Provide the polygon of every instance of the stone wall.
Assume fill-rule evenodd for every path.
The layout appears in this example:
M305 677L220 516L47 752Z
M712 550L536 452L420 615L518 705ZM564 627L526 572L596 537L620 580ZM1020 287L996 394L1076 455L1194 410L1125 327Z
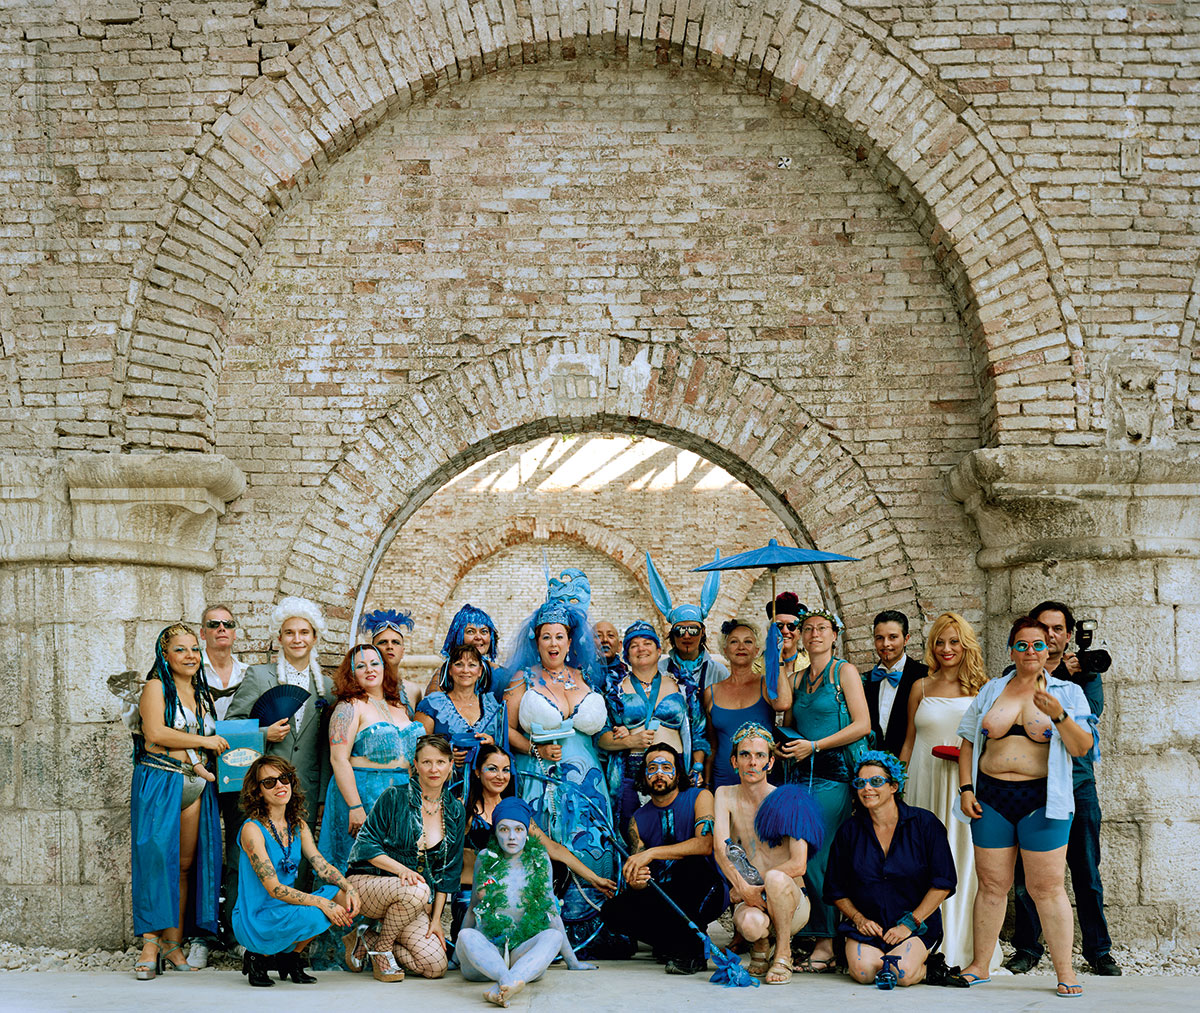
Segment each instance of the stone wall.
M1194 938L1196 820L1171 804L1197 778L1191 652L1200 546L1186 503L1200 425L1196 187L1200 22L1194 3L1071 4L749 0L304 4L278 0L46 2L0 10L0 449L0 599L19 620L0 631L0 677L23 715L0 730L0 935L78 944L64 913L89 906L88 941L112 942L127 934L122 737L104 688L109 677L148 667L153 626L196 610L204 593L229 599L247 620L252 652L266 648L265 612L282 593L312 594L331 617L331 653L345 644L384 552L448 482L491 455L564 434L651 436L722 467L767 506L770 532L863 558L862 565L816 571L821 593L851 620L850 655L865 655L864 623L885 605L927 615L952 605L983 624L993 656L1009 612L1046 593L1100 610L1118 661L1105 722L1106 865L1115 924L1127 939ZM1155 664L1113 636L1152 627ZM86 799L70 778L82 743L91 765ZM39 710L51 672L69 699ZM1174 717L1146 725L1161 699Z

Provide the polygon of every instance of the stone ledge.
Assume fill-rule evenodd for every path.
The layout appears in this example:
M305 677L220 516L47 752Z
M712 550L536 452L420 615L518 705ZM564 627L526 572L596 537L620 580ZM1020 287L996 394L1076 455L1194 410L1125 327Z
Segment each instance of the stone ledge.
M959 462L945 477L949 497L963 503L977 525L983 547L975 559L981 568L992 569L1051 560L1117 560L1173 558L1200 559L1200 514L1193 507L1200 484L1200 458L1181 450L1118 451L1085 449L1069 450L999 448L976 450Z
M0 461L0 563L17 564L40 563L88 564L113 563L172 567L205 572L216 566L213 548L217 520L224 512L226 503L244 492L245 478L239 468L222 456L195 452L149 455L84 455L60 461L10 457Z

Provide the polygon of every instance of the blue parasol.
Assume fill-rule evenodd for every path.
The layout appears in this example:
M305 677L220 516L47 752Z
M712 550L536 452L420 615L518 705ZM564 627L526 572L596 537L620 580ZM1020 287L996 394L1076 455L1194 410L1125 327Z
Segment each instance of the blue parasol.
M771 601L776 599L776 573L781 567L788 566L841 561L859 561L859 557L854 557L817 550L780 545L773 537L765 547L745 551L725 558L719 558L694 568L692 572L701 572L738 569L766 568L770 571L772 582ZM768 695L772 700L777 696L780 644L778 629L772 621L768 631L764 653L766 685Z

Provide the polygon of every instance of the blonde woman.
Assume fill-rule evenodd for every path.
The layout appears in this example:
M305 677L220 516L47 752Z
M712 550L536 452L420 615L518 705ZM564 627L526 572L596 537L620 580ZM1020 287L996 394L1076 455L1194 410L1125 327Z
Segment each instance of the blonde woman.
M973 846L968 827L951 816L959 804L957 762L933 754L934 748L957 750L960 740L957 730L964 713L987 679L979 640L970 624L959 614L946 612L936 618L927 637L924 661L930 674L915 683L909 696L907 734L899 758L909 766L905 803L932 811L946 825L958 880L958 890L941 904L944 927L943 951L949 965L969 965L973 954L972 915L976 886ZM994 966L998 966L999 953L995 954Z

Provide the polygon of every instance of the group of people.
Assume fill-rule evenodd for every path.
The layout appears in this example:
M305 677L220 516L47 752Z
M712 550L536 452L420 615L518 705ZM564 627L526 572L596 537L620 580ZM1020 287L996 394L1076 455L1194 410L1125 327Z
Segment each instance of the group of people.
M1094 842L1075 840L1077 808L1088 835L1099 832L1091 768L1102 696L1066 649L1075 622L1066 604L1046 601L1013 623L1009 638L1012 670L988 680L978 639L964 617L945 612L931 626L923 663L907 656L908 620L901 612L881 612L873 624L877 664L865 675L835 654L842 621L786 592L765 606L780 645L776 659L757 620L739 616L720 626L721 660L709 650L705 621L719 586L707 580L699 604L674 604L649 560L655 602L667 623L666 649L655 623L640 619L622 630L589 618L590 587L580 570L551 579L546 600L515 633L504 665L497 660L498 632L487 612L465 604L449 626L440 670L423 686L402 678L408 614L382 609L362 617L361 637L326 678L315 653L326 624L317 605L300 597L281 600L270 618L280 647L274 663L245 667L232 654L238 628L230 608L214 604L203 613L199 638L183 623L163 629L137 709L131 806L134 928L143 941L136 977L203 967L213 940L244 947L243 970L251 985L315 981L307 966L366 969L379 981L440 977L453 965L469 980L493 982L484 998L502 1006L560 956L570 970L593 967L579 958L630 958L642 941L674 975L703 971L712 948L703 930L730 908L736 945L749 950L748 973L771 985L844 966L855 980L887 987L920 983L938 952L949 984L984 985L998 965L998 938L1009 890L1018 872L1018 971L1037 964L1043 932L1064 998L1083 992L1071 967L1072 916L1063 881L1070 860L1089 963L1100 973L1121 973L1110 955ZM214 759L229 748L215 721L250 716L264 692L294 686L304 700L293 715L263 726L264 752L250 764L239 792L216 793Z

